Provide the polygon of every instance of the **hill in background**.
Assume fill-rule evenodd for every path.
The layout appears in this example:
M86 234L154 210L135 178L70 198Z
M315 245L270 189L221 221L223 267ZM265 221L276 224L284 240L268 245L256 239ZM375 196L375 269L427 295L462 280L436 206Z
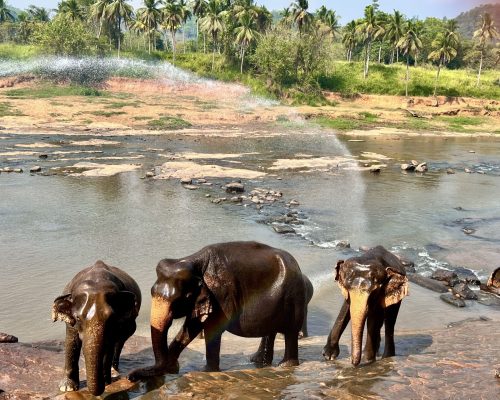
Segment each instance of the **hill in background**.
M460 33L464 38L471 39L475 30L479 28L481 24L481 16L485 13L489 13L494 21L497 28L500 32L500 4L485 4L481 5L461 14L455 18L458 24Z

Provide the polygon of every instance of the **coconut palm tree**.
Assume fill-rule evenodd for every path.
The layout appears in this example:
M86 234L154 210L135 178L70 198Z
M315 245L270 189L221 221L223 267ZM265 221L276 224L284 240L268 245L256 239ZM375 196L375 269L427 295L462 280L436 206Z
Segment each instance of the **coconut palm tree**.
M480 54L480 61L478 74L476 86L479 87L480 83L481 73L483 62L484 53L487 42L499 37L499 34L491 17L490 13L485 13L482 17L482 23L480 28L474 32L474 38L478 40L479 44Z
M320 17L318 12L318 17L319 17L321 22L327 27L330 34L333 40L340 32L340 26L338 18L335 11L331 10L327 10L324 16Z
M353 20L347 24L344 29L344 33L342 38L342 42L347 50L346 57L347 61L351 63L352 57L352 52L357 43L357 25L355 20Z
M66 16L73 21L80 20L80 21L84 19L84 13L83 9L77 0L64 0L58 4L58 13Z
M148 52L150 55L152 44L152 39L157 29L162 17L161 9L159 8L160 4L160 0L144 0L144 7L137 9L137 17L134 26L137 31L141 29L147 34L148 40Z
M39 7L32 5L30 5L27 10L29 16L32 21L43 22L48 22L50 19L50 13L47 9L43 7Z
M357 31L363 36L363 40L365 45L365 58L364 75L364 79L366 79L368 75L371 47L373 40L377 38L377 33L380 31L374 7L370 5L365 7L364 18L361 22L357 27Z
M224 18L227 13L222 6L222 4L217 0L209 0L205 16L200 20L200 29L205 32L211 35L213 44L212 59L212 72L215 64L215 54L219 35L223 32L224 26Z
M293 22L292 14L289 7L287 7L282 10L279 13L281 17L279 24L284 27L289 28L291 27L291 25Z
M306 30L311 23L313 19L313 15L308 11L309 5L307 0L297 0L292 4L292 8L291 13L292 11L293 20L297 26L300 36Z
M429 54L428 58L433 61L438 63L438 68L435 83L434 96L436 96L438 82L441 68L455 58L457 54L457 49L459 42L457 33L450 29L446 29L445 32L438 34L438 35L432 44L433 51ZM448 28L453 28L453 26L449 24Z
M91 5L90 10L90 16L95 19L95 21L99 24L98 37L99 39L102 32L102 28L106 21L106 11L107 7L111 4L112 0L96 0L96 2Z
M403 55L406 55L406 77L405 94L407 98L408 96L409 67L409 60L410 56L415 57L418 50L422 48L422 43L416 32L416 27L414 22L410 20L407 23L406 31L397 43L397 47L402 51Z
M207 0L193 0L192 5L193 15L197 17L196 24L197 31L196 35L198 39L199 36L199 25L200 19L204 17L206 12L207 6L208 5ZM204 53L206 53L206 35L204 31L203 33Z
M15 15L13 11L8 7L5 0L0 0L0 23L8 21L8 20L13 21L15 20Z
M394 53L396 53L396 62L399 62L399 48L396 46L403 34L404 20L403 15L398 11L394 9L394 13L388 16L387 24L385 28L387 39L392 43L394 47L391 58L391 63L395 62L394 61Z
M183 53L186 53L185 34L186 24L187 20L191 18L192 14L192 12L188 6L185 0L178 0L179 6L181 10L182 18L182 26L183 46Z
M256 22L257 30L262 33L269 29L272 25L273 21L273 16L271 12L264 6L260 6L262 7L257 7L257 17Z
M128 23L130 20L133 13L132 5L128 4L128 0L112 0L112 2L106 7L105 12L105 16L106 20L112 24L115 24L118 35L117 34L118 40L118 58L120 57L121 45L121 28L123 22Z
M258 34L256 27L256 22L254 18L251 13L246 13L241 16L239 20L239 25L235 29L235 40L236 44L240 46L240 54L241 60L240 73L243 74L243 69L245 53L248 47L256 38Z
M171 35L173 55L173 61L175 64L176 52L176 34L182 24L183 20L183 13L182 9L180 5L176 0L170 0L166 2L165 6L162 10L162 14L163 18L161 23L162 27L169 31Z

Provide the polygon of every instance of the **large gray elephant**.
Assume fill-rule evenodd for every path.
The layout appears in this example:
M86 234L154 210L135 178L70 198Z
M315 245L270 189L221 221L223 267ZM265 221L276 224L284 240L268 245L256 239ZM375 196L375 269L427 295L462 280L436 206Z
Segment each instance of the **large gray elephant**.
M236 335L246 337L264 337L274 335L278 332L285 334L285 354L280 366L298 366L298 335L303 323L306 299L304 279L298 264L289 253L257 242L230 242L210 245L192 255L179 259L165 259L160 261L156 269L157 279L152 288L151 327L152 344L155 356L155 365L134 371L128 377L132 381L168 373L177 373L179 369L178 358L183 349L203 330L205 334L207 371L219 371L221 335L226 330ZM173 341L168 346L167 335L173 319L186 317L184 324Z
M55 299L52 310L52 321L60 320L66 322L65 361L65 377L60 384L60 391L73 391L79 389L79 369L78 365L82 344L87 376L87 385L90 392L95 395L99 395L104 392L105 384L111 383L112 371L117 374L120 354L126 340L135 332L136 326L135 320L139 312L141 301L141 294L137 283L125 272L115 267L109 266L98 260L94 265L79 272L65 287L62 295Z
M394 335L394 328L402 299L408 294L408 282L405 269L399 258L380 245L369 250L360 256L338 261L336 267L336 274L335 279L338 283L344 297L345 301L328 337L323 353L326 359L336 358L339 353L339 340L350 319L351 321L352 334L351 347L351 360L353 365L359 365L361 358L361 345L364 327L366 320L368 331L365 348L365 357L368 362L374 361L379 348L381 339L380 332L382 325L385 324L385 347L383 357L390 357L395 355Z

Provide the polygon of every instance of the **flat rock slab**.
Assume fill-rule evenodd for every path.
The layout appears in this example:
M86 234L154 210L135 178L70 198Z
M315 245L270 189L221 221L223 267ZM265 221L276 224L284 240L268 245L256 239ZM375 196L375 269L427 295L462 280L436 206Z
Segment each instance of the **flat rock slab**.
M449 304L458 307L465 307L466 305L465 301L461 298L457 297L451 293L445 293L440 296L440 299Z
M408 273L407 275L410 282L417 284L427 289L440 293L447 293L448 289L446 285L442 282L419 275L415 273Z

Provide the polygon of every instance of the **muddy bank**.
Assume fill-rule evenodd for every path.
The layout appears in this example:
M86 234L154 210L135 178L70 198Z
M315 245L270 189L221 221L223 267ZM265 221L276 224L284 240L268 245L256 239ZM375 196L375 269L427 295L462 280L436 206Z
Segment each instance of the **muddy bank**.
M361 398L384 399L419 398L442 398L465 399L472 397L494 400L500 393L500 381L495 376L495 370L500 367L498 357L498 343L500 339L499 321L478 318L452 324L441 330L407 332L402 329L396 329L396 357L380 360L373 364L354 368L349 363L349 332L345 333L341 341L341 353L338 360L327 362L322 360L321 351L327 337L317 336L300 340L301 366L294 368L273 368L255 369L248 359L257 346L258 339L245 339L225 334L223 340L220 373L200 373L204 365L204 341L197 339L181 354L181 375L171 375L145 383L132 384L125 379L120 379L107 387L104 397L125 399L145 395L145 399L183 398L216 399L247 398L252 399L334 398L343 399ZM7 392L0 395L1 399L43 399L48 398L93 399L84 389L77 393L61 395L57 392L57 384L63 373L63 343L57 341L29 344L0 344L0 388ZM153 358L148 339L135 336L126 343L121 364L123 372L151 363ZM283 354L284 340L277 339L274 366ZM81 375L84 380L84 368Z

